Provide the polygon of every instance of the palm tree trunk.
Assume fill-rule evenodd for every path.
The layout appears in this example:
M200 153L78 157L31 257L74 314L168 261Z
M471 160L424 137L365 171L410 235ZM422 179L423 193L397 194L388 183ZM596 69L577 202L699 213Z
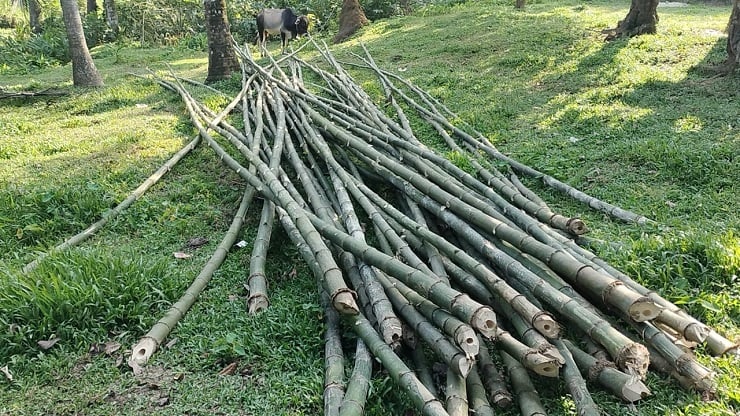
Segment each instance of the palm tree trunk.
M81 87L91 86L95 87L104 85L101 77L98 73L88 49L84 34L78 6L75 0L60 0L66 30L69 44L69 48L72 60L73 84Z
M208 74L206 80L206 84L219 80L225 79L230 77L232 73L239 70L239 66L233 46L233 41L227 16L225 0L203 0L205 14L208 43L209 57Z

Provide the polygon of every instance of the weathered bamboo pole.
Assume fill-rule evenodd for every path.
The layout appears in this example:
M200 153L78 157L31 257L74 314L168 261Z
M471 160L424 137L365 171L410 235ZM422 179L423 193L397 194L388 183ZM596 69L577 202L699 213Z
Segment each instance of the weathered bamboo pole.
M368 321L360 314L346 316L350 325L367 346L375 357L381 362L397 385L402 388L415 406L423 415L432 416L449 416L441 402L427 389L397 355L385 343L375 331Z
M303 211L291 197L280 181L265 163L245 149L244 145L232 136L227 134L233 144L249 162L256 166L260 177L264 178L264 182L250 173L220 147L209 135L199 120L193 107L192 98L184 89L180 89L180 93L191 116L191 119L211 148L220 156L221 160L254 186L257 190L277 204L278 202L288 213L306 240L307 244L311 245L319 262L323 269L323 285L332 298L333 305L339 312L349 314L358 313L358 308L354 299L355 295L344 283L340 269L336 264L329 250L312 224L306 217ZM217 128L213 124L209 123L212 128Z
M372 371L372 358L369 351L362 340L358 340L356 346L354 368L351 377L348 382L346 392L342 401L339 416L363 416L364 410L370 386L370 379Z
M500 355L507 370L512 387L514 395L522 416L546 416L547 414L540 400L539 395L534 386L526 370L521 363L507 353L501 350Z
M476 416L494 416L494 411L489 402L485 388L477 369L478 365L476 363L471 370L466 379L466 386L468 397L468 401L470 413Z
M581 375L573 357L568 349L565 345L562 340L555 340L554 342L561 354L565 360L563 368L563 374L566 385L576 406L578 416L600 416L602 413L598 406L594 402L592 397L586 386L586 382Z
M559 375L559 369L562 364L556 359L552 357L543 355L535 349L529 347L512 336L509 332L502 330L499 322L499 329L496 335L496 343L500 348L522 364L526 368L542 376L557 378Z
M465 380L467 375L464 377L456 373L452 368L448 368L446 379L445 397L446 397L445 403L447 412L452 416L468 416L469 404L468 406L466 384Z
M324 335L324 390L323 394L324 402L324 416L335 416L340 414L339 411L345 394L344 377L344 354L342 349L341 336L339 325L339 316L332 306L328 296L322 289L321 294L321 300L324 307L324 319L326 329ZM283 218L287 218L287 214L283 211Z
M646 385L638 378L619 371L613 363L596 358L577 347L571 342L567 340L563 340L564 345L568 348L582 374L587 377L590 382L596 382L612 394L626 402L635 402L645 398L650 395L650 391ZM651 366L654 360L651 357Z
M484 386L488 395L489 402L502 409L507 408L512 404L512 395L509 390L503 375L491 358L488 346L483 339L480 338L481 346L476 367L479 368Z
M433 394L437 397L437 386L432 376L428 361L423 347L417 343L416 345L409 345L410 351L415 373L425 387Z

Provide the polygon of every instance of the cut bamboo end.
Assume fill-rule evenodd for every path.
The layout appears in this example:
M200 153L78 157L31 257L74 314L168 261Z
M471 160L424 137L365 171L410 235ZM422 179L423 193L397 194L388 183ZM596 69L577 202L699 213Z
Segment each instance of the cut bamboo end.
M561 330L560 324L552 317L549 313L543 312L534 317L532 324L535 329L544 336L549 339L555 339L559 338Z
M248 300L248 310L250 314L254 314L259 313L267 309L269 305L269 301L266 295L261 294L257 294L252 296Z
M469 358L475 357L479 353L480 349L480 344L476 335L474 331L471 328L467 327L455 333L455 338L456 344L466 355Z
M134 363L137 365L145 365L157 349L158 348L158 344L156 340L150 337L144 337L133 347L131 356L129 360L129 366L134 367L130 364Z
M497 325L495 312L491 309L487 307L483 307L476 311L471 320L470 325L481 333L486 339L493 339L498 328Z
M559 376L559 372L561 365L555 360L551 358L535 352L536 353L527 354L523 363L525 367L542 376L556 378Z
M493 404L502 409L508 408L512 403L512 396L509 392L505 391L497 391L490 395L489 400Z
M459 354L452 358L449 364L451 369L458 375L464 378L469 374L474 364L474 360L468 358Z
M661 312L662 308L654 303L652 300L646 297L642 297L630 305L627 311L631 319L637 322L645 322L656 318Z
M618 367L628 374L636 376L640 379L645 379L650 362L650 354L648 350L644 345L637 343L631 343L622 348L618 353L614 360Z
M578 235L582 235L588 232L588 229L585 223L580 219L576 218L572 218L567 222L566 226L568 230L571 234Z
M357 304L355 300L354 292L350 290L346 289L333 294L335 295L332 298L332 305L339 313L349 315L355 315L359 314L359 309Z
M728 354L733 354L740 355L740 345L729 340L718 333L710 329L710 331L706 339L705 338L706 345L710 352L714 356L720 356Z

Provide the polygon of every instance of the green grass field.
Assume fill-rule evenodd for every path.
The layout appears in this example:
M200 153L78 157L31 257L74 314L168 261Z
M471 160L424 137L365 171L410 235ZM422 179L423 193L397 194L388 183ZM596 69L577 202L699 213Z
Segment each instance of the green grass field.
M168 63L178 75L204 80L207 66L206 54L177 49L102 48L91 51L107 86L96 90L72 89L69 65L23 75L0 75L0 88L11 90L61 89L67 96L0 100L0 368L7 366L13 380L0 373L0 415L108 415L112 414L213 415L314 415L322 413L323 369L322 314L314 279L283 232L273 236L268 265L271 307L255 317L246 313L244 283L261 204L253 205L243 236L248 247L233 250L199 299L139 377L124 364L132 346L191 283L223 236L239 203L244 183L206 147L198 147L130 208L82 246L48 258L33 273L23 274L20 269L42 252L85 228L118 203L196 134L178 97L149 81L130 75L165 70ZM348 43L331 47L339 59L350 61L363 41L381 67L398 73L433 94L510 156L602 199L657 220L658 225L641 227L614 221L531 181L526 183L563 214L584 218L593 238L613 243L596 247L599 255L734 340L740 335L740 76L717 77L708 68L724 60L729 7L696 5L659 9L659 34L606 43L600 31L613 27L627 12L629 1L537 1L520 12L507 2L470 2L424 9L411 16L374 22ZM699 359L716 373L717 399L709 401L652 372L646 382L654 394L632 408L596 388L591 390L606 415L737 415L740 410L740 366L735 358L707 356L700 347ZM369 415L413 414L406 399L383 372L376 372L367 409ZM563 387L534 378L550 415L576 414L572 402ZM226 104L222 98L202 90L200 97L216 107ZM210 243L195 250L184 246L193 237L206 237ZM380 93L378 86L358 73L358 81L371 92ZM41 350L36 341L60 339L50 350ZM224 367L237 361L235 374L218 375ZM190 259L174 259L177 251L189 251ZM235 82L220 86L233 91ZM315 58L309 47L303 57Z

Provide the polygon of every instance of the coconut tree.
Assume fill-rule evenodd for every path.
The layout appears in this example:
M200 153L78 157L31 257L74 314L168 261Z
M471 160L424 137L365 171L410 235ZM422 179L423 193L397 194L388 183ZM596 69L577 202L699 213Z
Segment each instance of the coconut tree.
M607 38L609 40L624 36L635 36L643 34L651 34L655 33L658 20L657 7L660 0L632 0L628 14L624 19L619 22L617 26Z
M230 77L232 73L239 70L239 64L233 46L233 41L227 16L226 5L225 0L203 0L205 14L209 56L208 73L205 83L210 83L219 80L225 79Z
M339 29L333 40L336 44L342 42L348 38L359 29L369 23L360 5L358 0L343 0L342 7L339 17Z
M67 34L72 63L73 79L74 86L103 86L103 81L96 68L88 49L84 34L78 6L76 0L60 0L64 22Z

